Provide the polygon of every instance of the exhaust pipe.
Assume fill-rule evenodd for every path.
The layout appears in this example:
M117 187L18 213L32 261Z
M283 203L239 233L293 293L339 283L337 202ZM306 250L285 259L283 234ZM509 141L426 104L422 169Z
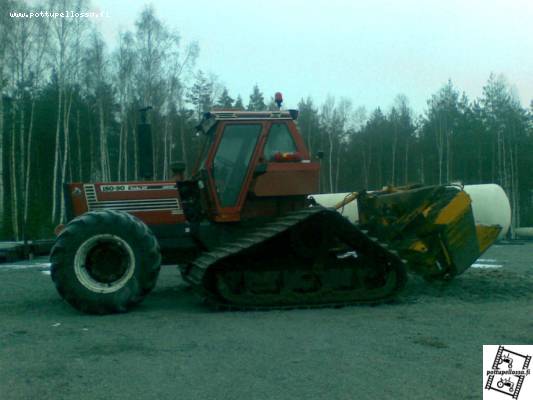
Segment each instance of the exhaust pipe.
M153 108L149 106L139 110L140 114L140 122L137 127L137 147L138 173L139 178L143 180L151 180L153 177L153 158L154 160L153 151L153 141L152 137L151 126L147 119L147 112Z

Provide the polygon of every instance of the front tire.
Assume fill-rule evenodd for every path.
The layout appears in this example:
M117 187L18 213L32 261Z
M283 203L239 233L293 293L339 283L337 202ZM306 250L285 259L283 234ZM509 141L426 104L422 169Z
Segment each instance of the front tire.
M159 246L156 238L144 223L130 214L118 211L104 210L86 213L72 220L59 235L51 252L51 276L59 293L66 301L79 310L87 313L100 314L123 312L142 301L147 294L155 287L160 268L161 258Z

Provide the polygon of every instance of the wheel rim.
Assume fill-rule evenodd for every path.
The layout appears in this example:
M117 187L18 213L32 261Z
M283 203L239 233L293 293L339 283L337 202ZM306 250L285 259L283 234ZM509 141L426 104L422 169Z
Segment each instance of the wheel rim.
M77 250L74 261L74 268L77 279L82 285L93 292L102 293L110 293L115 292L125 286L134 273L135 265L135 255L130 245L123 239L117 236L110 234L100 234L91 237L83 243Z

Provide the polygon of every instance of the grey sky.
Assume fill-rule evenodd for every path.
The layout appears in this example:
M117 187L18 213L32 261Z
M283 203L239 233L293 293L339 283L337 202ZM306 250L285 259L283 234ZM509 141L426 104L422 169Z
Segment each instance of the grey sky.
M256 82L268 97L278 90L283 92L288 107L296 105L300 98L309 95L320 104L328 94L350 98L356 106L363 105L370 109L377 106L388 108L398 93L405 94L416 111L423 112L427 98L451 78L455 85L472 97L478 96L490 73L503 73L511 84L515 85L523 105L527 106L533 97L533 0L455 0L349 1L335 0L323 1L283 0L258 1L250 0L216 1L198 0L184 1L160 0L152 2L159 17L169 26L178 30L185 41L198 40L201 53L197 65L207 72L216 73L234 97L240 92L246 104L252 87ZM131 29L139 12L147 2L138 0L93 0L94 8L108 12L111 18L99 20L100 27L109 43L114 42L119 28Z

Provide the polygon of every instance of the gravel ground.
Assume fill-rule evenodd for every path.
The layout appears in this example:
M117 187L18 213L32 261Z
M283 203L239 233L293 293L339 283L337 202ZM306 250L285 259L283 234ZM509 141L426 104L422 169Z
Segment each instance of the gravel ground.
M405 292L394 304L330 309L259 312L215 312L206 308L182 282L175 267L165 267L155 290L140 307L126 314L99 317L82 315L60 299L51 281L45 259L32 264L0 265L0 399L379 399L482 399L482 344L533 344L533 242L520 245L495 245L477 263L483 268L472 268L451 283L430 285L417 278L411 279Z

